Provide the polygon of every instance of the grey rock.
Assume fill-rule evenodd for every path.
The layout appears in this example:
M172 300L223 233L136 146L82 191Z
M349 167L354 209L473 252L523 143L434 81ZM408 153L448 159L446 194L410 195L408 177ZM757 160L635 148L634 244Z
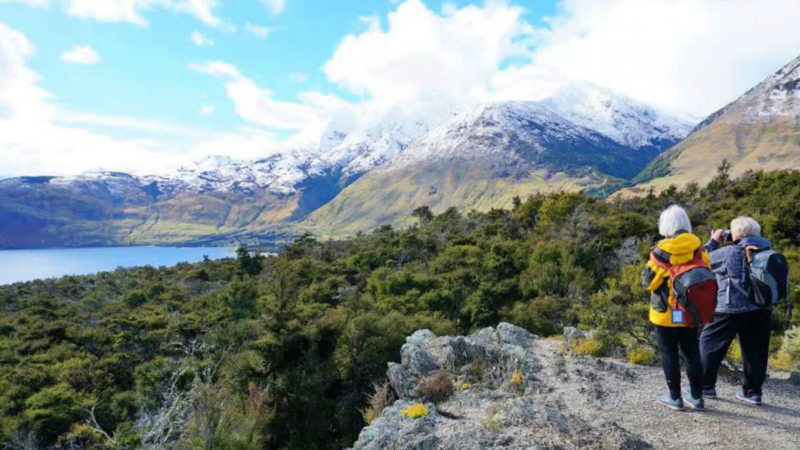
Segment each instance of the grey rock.
M438 439L434 432L435 423L437 418L435 406L429 403L425 405L429 412L428 416L420 418L402 417L402 411L413 404L399 399L396 403L385 409L379 418L374 419L371 425L363 429L354 445L353 449L375 450L391 448L401 450L433 450L437 448Z
M496 332L499 339L506 344L517 345L522 347L526 347L534 340L539 337L522 328L502 321L497 327Z

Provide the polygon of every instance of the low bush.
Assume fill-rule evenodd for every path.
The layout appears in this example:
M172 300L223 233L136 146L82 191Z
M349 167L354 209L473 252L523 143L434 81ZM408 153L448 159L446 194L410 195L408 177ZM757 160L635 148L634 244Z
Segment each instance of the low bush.
M733 340L728 350L726 357L729 362L735 365L741 364L742 360L741 348L740 348L738 340Z
M589 338L577 340L572 346L571 351L577 355L594 356L601 356L604 352L604 347L598 339L594 337L589 337Z
M782 340L780 348L770 359L770 366L775 369L786 371L795 371L800 370L800 327L796 326L787 330Z
M627 350L626 354L626 358L629 363L634 364L644 365L651 364L655 361L655 351L651 347L642 345L634 345Z

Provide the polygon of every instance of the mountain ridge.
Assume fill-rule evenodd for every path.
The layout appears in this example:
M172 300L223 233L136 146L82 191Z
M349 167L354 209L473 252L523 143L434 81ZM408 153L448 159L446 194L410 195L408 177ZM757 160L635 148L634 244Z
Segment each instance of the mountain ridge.
M25 245L178 244L182 242L218 242L247 235L311 231L351 233L387 223L401 224L410 211L430 199L401 185L411 178L428 178L430 169L438 171L449 184L418 179L411 187L448 194L447 198L430 206L486 209L507 206L515 196L525 196L537 191L597 189L607 190L633 176L651 158L689 131L689 123L592 85L580 84L560 89L545 99L529 102L490 102L460 110L446 102L430 111L422 111L415 105L391 108L358 124L333 122L317 144L279 152L248 161L222 156L210 157L161 174L137 176L119 172L93 172L67 177L19 177L0 181L0 220L0 247L19 247L23 227L32 237L24 237ZM396 192L367 192L371 197L411 199L373 206L390 208L382 214L375 210L366 220L361 213L341 208L340 197L373 185L397 185ZM332 212L331 225L319 228ZM394 181L380 182L383 176L401 178ZM454 126L466 128L449 134ZM355 200L366 205L375 202Z
M736 99L713 113L698 124L684 140L653 160L633 180L637 185L624 193L643 193L651 187L663 188L671 184L681 185L709 182L723 158L729 162L731 176L738 176L751 169L775 170L800 166L800 55Z

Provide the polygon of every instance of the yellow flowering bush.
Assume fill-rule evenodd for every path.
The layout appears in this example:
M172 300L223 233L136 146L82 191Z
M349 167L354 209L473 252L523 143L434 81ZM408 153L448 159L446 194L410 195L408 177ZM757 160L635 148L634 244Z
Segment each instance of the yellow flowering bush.
M425 417L429 414L427 407L421 403L414 403L402 411L401 414L404 417L413 418L413 419Z

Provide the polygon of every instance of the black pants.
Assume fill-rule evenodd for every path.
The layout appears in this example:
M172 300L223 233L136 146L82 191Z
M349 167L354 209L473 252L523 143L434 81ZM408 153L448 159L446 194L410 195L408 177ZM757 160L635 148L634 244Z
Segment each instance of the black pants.
M761 395L767 369L770 332L771 310L758 310L750 312L737 314L716 314L712 322L703 329L700 339L701 356L704 370L703 381L704 388L711 388L715 387L720 366L734 337L738 335L741 350L744 373L743 390L745 395Z
M690 384L692 397L699 399L702 395L702 368L698 343L697 330L692 328L682 327L671 327L655 326L658 348L669 391L673 399L681 398L681 383L679 349L681 351L686 368L687 375Z

